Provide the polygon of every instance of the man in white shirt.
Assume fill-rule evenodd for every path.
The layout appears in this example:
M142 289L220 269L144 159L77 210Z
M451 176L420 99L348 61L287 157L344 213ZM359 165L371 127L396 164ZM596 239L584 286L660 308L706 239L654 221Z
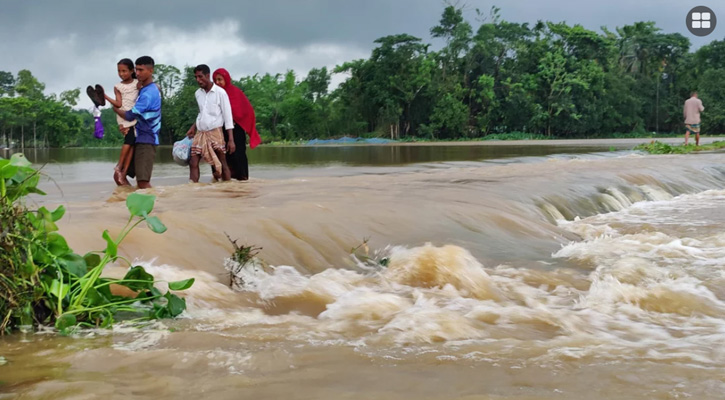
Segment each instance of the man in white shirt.
M201 64L194 69L195 77L200 87L195 94L199 110L196 121L187 132L187 136L193 139L189 164L190 170L190 180L197 183L199 179L199 163L201 158L214 167L214 179L221 178L226 181L231 179L231 173L226 160L225 153L226 149L222 130L227 130L228 138L228 150L231 155L236 149L233 137L234 122L232 116L231 106L226 91L213 83L210 77L210 69L206 64Z

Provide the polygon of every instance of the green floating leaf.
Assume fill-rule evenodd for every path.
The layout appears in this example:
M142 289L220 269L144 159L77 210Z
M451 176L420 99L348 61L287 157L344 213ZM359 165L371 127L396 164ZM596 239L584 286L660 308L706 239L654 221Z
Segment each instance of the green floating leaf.
M168 292L163 296L167 298L168 302L166 306L171 317L175 317L181 314L186 308L186 303L185 299L183 299L174 294Z
M77 324L76 318L74 314L62 314L56 321L55 326L57 330L63 331Z
M144 290L151 290L153 287L154 278L151 274L147 273L143 267L139 266L135 266L129 270L122 280L116 282L120 285L126 286L130 289L137 291ZM140 282L126 282L127 280L138 281Z
M63 284L58 280L53 280L50 287L50 293L54 296L59 299L63 299L68 293L71 285Z
M37 212L37 218L34 219L34 225L36 228L45 230L47 232L53 232L59 230L54 222L52 215L45 207L41 207Z
M195 278L192 278L188 279L174 282L170 282L168 285L170 290L178 291L185 290L191 287L195 281Z
M21 167L29 167L32 165L22 153L16 153L11 156L10 160L10 164L14 166Z
M13 176L11 178L12 181L16 183L20 183L24 181L36 171L32 170L29 170L21 168L17 168L17 173Z
M41 195L45 195L47 194L43 191L35 187L29 187L28 189L27 187L27 192L30 193Z
M24 183L26 186L26 190L30 190L32 188L36 188L40 181L40 175L36 173L34 173L25 180L24 179Z
M146 222L148 227L154 232L159 234L164 233L167 229L167 227L162 223L158 217L154 216L150 217L146 217Z
M58 260L61 265L69 272L74 275L78 277L82 277L87 273L88 269L87 263L84 258L79 255L75 253L71 253L62 256Z
M157 288L153 287L150 290L144 291L139 294L136 298L137 300L142 301L147 301L152 299L156 299L163 296L162 295L162 294Z
M38 270L38 266L29 260L19 266L19 271L21 272L21 276L22 276L26 278L36 275L35 274Z
M170 317L169 311L167 306L156 303L153 304L153 308L149 313L149 318L152 319L161 319Z
M90 253L85 254L84 257L83 257L86 263L88 269L90 269L94 268L99 265L101 261L101 257L97 254L88 252Z
M117 247L118 247L114 240L110 237L108 230L105 230L102 235L102 238L107 241L107 246L105 251L110 257L115 258L117 255Z
M64 215L66 211L65 207L61 204L58 208L51 213L51 217L53 222L56 222L61 219Z
M6 161L5 165L0 164L0 178L5 179L9 179L15 176L18 171L18 167L10 165L8 161L7 160L3 160L1 161Z
M87 293L86 301L83 303L87 303L86 306L93 307L105 305L110 303L110 300L103 293L98 290L94 288L90 288ZM109 293L110 295L110 290Z
M50 232L47 237L47 247L49 252L55 256L58 257L68 254L72 252L63 236L55 232Z
M113 314L109 313L101 317L101 322L100 327L105 329L106 328L110 328L112 325L114 321Z
M132 193L127 197L126 202L127 207L130 213L135 216L144 217L152 211L154 206L155 196L153 195L136 193Z

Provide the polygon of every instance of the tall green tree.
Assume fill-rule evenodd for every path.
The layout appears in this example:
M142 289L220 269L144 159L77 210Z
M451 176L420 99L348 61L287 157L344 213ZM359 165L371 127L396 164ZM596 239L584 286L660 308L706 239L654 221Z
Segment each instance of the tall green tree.
M11 72L4 71L0 71L0 97L7 96L13 96L15 92L15 78Z
M42 99L44 96L45 84L41 82L35 77L32 74L29 70L22 70L18 72L15 84L15 92L22 97L37 100Z

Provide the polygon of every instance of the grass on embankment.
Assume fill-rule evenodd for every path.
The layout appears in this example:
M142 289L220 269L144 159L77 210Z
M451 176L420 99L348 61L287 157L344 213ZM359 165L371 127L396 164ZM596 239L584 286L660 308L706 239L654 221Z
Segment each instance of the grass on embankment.
M725 141L718 141L710 144L699 146L693 144L683 145L672 145L656 141L653 141L647 144L642 144L635 147L634 150L640 150L645 151L651 154L686 154L694 152L718 150L719 149L725 148Z

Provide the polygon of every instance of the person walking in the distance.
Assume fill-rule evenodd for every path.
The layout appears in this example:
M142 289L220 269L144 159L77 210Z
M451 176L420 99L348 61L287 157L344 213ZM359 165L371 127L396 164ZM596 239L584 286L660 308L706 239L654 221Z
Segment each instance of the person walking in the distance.
M196 183L199 179L199 163L202 158L208 163L214 167L214 179L221 178L226 181L230 180L231 176L230 170L225 157L225 148L231 154L235 152L236 148L233 135L234 123L229 98L225 90L214 84L210 78L210 70L207 65L201 64L194 69L195 77L200 88L195 93L199 111L196 121L187 132L187 136L193 139L190 162L190 180ZM224 138L223 129L227 131L228 138L226 147Z
M153 80L154 60L148 56L142 56L135 61L135 70L138 82L141 87L135 105L128 111L124 111L114 105L113 110L121 117L128 121L136 120L136 142L134 146L134 161L133 165L138 187L142 189L151 187L150 182L152 174L156 148L159 144L159 133L161 125L161 97L159 89Z
M691 133L695 134L696 146L699 146L701 117L700 114L704 109L702 102L698 97L697 91L693 91L690 98L684 102L684 114L686 131L685 136L685 145L687 145Z

